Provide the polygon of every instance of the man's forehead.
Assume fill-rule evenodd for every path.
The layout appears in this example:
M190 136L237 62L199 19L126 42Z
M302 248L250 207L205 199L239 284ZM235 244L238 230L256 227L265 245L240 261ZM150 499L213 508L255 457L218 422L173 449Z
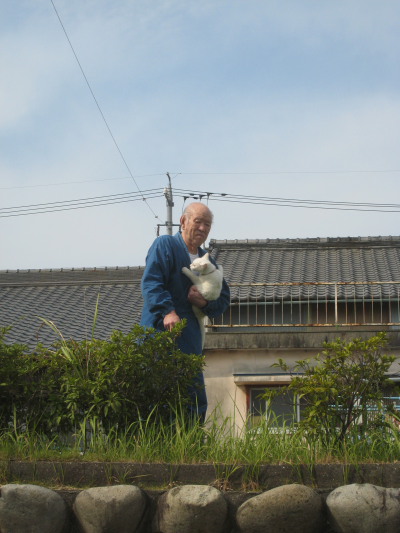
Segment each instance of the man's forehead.
M209 220L211 221L212 217L210 212L205 210L200 210L198 211L194 211L192 216L194 219Z

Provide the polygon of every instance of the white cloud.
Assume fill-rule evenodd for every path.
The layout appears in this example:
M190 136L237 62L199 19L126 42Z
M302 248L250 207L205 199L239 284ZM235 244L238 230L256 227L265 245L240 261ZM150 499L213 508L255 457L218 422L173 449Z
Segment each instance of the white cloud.
M133 174L184 173L173 180L176 187L284 197L388 202L400 194L398 174L338 173L334 171L400 170L398 148L400 108L397 61L400 30L397 1L352 0L341 2L209 0L161 0L151 4L143 0L111 2L107 0L54 0L75 50L113 134ZM2 187L125 177L128 173L88 89L52 7L49 1L4 0L4 15L0 21L1 70L4 74L0 82L0 174ZM154 236L157 221L143 202L50 215L2 219L0 268L25 268L143 264L147 247ZM211 236L221 238L249 238L383 234L398 233L398 215L260 207L215 202L216 223ZM136 190L132 179L21 189L2 189L2 205L21 205ZM167 181L164 175L138 178L140 188L163 187ZM165 200L150 201L162 223L165 216ZM183 201L177 197L175 215L177 220Z

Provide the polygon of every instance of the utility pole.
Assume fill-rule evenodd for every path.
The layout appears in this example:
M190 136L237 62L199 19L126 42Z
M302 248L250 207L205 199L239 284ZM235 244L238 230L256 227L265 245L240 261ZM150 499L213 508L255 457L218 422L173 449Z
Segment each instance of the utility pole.
M165 224L157 224L157 238L160 234L160 227L166 226L166 232L168 235L172 235L173 226L180 226L180 224L173 224L173 218L172 209L174 205L173 198L171 179L170 174L167 172L166 174L168 178L169 182L169 186L164 188L164 195L166 199L167 213L167 219Z
M172 235L173 220L172 209L174 205L173 198L171 181L171 177L167 171L167 175L169 182L169 186L164 189L164 195L166 199L167 213L167 219L165 224L166 228L166 231L168 235Z

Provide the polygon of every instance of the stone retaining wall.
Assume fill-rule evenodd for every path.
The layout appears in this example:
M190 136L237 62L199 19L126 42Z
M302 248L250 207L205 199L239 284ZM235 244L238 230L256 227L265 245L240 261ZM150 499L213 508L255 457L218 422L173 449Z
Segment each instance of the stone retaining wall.
M31 484L6 484L0 488L0 533L265 533L379 533L398 533L400 529L400 489L386 488L367 483L345 485L337 488L325 495L305 485L291 483L256 494L235 494L221 491L209 485L187 485L177 486L162 492L148 492L134 485L116 485L90 488L79 491L57 491Z

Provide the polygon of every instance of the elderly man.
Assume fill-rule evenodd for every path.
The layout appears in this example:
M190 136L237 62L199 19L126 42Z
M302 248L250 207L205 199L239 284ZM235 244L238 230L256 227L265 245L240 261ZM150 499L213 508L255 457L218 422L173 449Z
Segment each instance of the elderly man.
M194 202L187 206L180 220L181 230L175 236L163 235L156 239L150 248L146 260L146 265L142 280L142 292L144 303L142 314L141 325L154 328L158 330L169 330L184 318L188 322L178 342L178 347L185 353L202 354L202 348L201 333L198 321L192 309L192 305L201 309L204 314L211 318L217 317L223 313L229 304L229 288L224 280L219 299L212 301L205 300L198 290L182 272L182 267L189 267L191 263L196 257L200 257L207 252L200 247L206 240L210 231L213 219L213 215L207 206L199 202ZM204 386L204 376L200 374L195 383L191 409L192 413L197 415L204 421L207 408L207 399Z

